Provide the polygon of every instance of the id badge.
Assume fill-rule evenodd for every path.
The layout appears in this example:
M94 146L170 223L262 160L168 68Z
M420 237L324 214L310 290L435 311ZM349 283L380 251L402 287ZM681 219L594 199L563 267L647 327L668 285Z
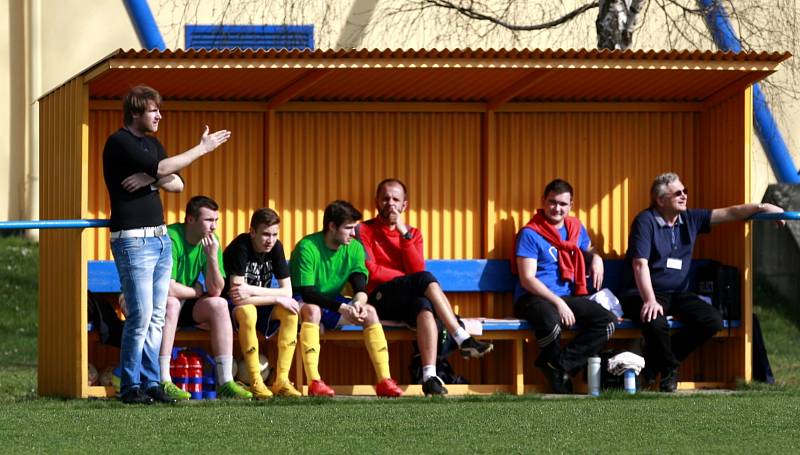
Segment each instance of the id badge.
M681 259L673 258L668 258L667 260L666 267L669 269L681 270L682 268L682 261Z

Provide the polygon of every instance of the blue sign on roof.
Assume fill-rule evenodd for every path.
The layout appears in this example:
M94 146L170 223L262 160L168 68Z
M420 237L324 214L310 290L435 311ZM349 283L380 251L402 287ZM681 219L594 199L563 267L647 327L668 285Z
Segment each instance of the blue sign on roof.
M314 49L313 25L185 25L186 49L230 49L234 48L247 49Z

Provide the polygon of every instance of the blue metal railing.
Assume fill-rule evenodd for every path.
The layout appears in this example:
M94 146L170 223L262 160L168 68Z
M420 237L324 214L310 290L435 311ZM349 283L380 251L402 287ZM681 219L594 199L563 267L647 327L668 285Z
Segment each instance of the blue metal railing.
M761 213L754 215L751 219L758 221L771 220L800 220L800 212L787 211L782 213Z
M0 221L0 230L38 229L48 229L103 228L110 226L110 220L96 219L78 219L76 220L30 220L8 221Z

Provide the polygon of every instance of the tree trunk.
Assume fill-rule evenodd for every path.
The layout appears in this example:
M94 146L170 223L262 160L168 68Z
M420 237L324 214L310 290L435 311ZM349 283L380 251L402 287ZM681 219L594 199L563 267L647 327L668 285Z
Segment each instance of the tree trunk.
M599 11L596 23L598 42L598 48L603 49L627 49L632 45L633 34L641 8L645 0L599 0Z

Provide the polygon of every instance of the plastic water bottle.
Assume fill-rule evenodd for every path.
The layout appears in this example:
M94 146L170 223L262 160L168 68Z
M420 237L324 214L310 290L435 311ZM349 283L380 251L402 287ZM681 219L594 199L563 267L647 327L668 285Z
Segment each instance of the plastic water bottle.
M202 387L203 379L203 368L201 359L195 352L187 352L188 368L187 386L193 400L198 400L203 398L203 391Z
M631 394L636 394L636 372L632 369L626 369L624 372L624 392Z
M171 359L170 374L175 385L184 391L189 391L188 386L188 359L183 351L176 352Z
M587 375L588 394L592 396L600 396L600 384L601 374L600 370L601 364L601 358L596 356L588 358Z

